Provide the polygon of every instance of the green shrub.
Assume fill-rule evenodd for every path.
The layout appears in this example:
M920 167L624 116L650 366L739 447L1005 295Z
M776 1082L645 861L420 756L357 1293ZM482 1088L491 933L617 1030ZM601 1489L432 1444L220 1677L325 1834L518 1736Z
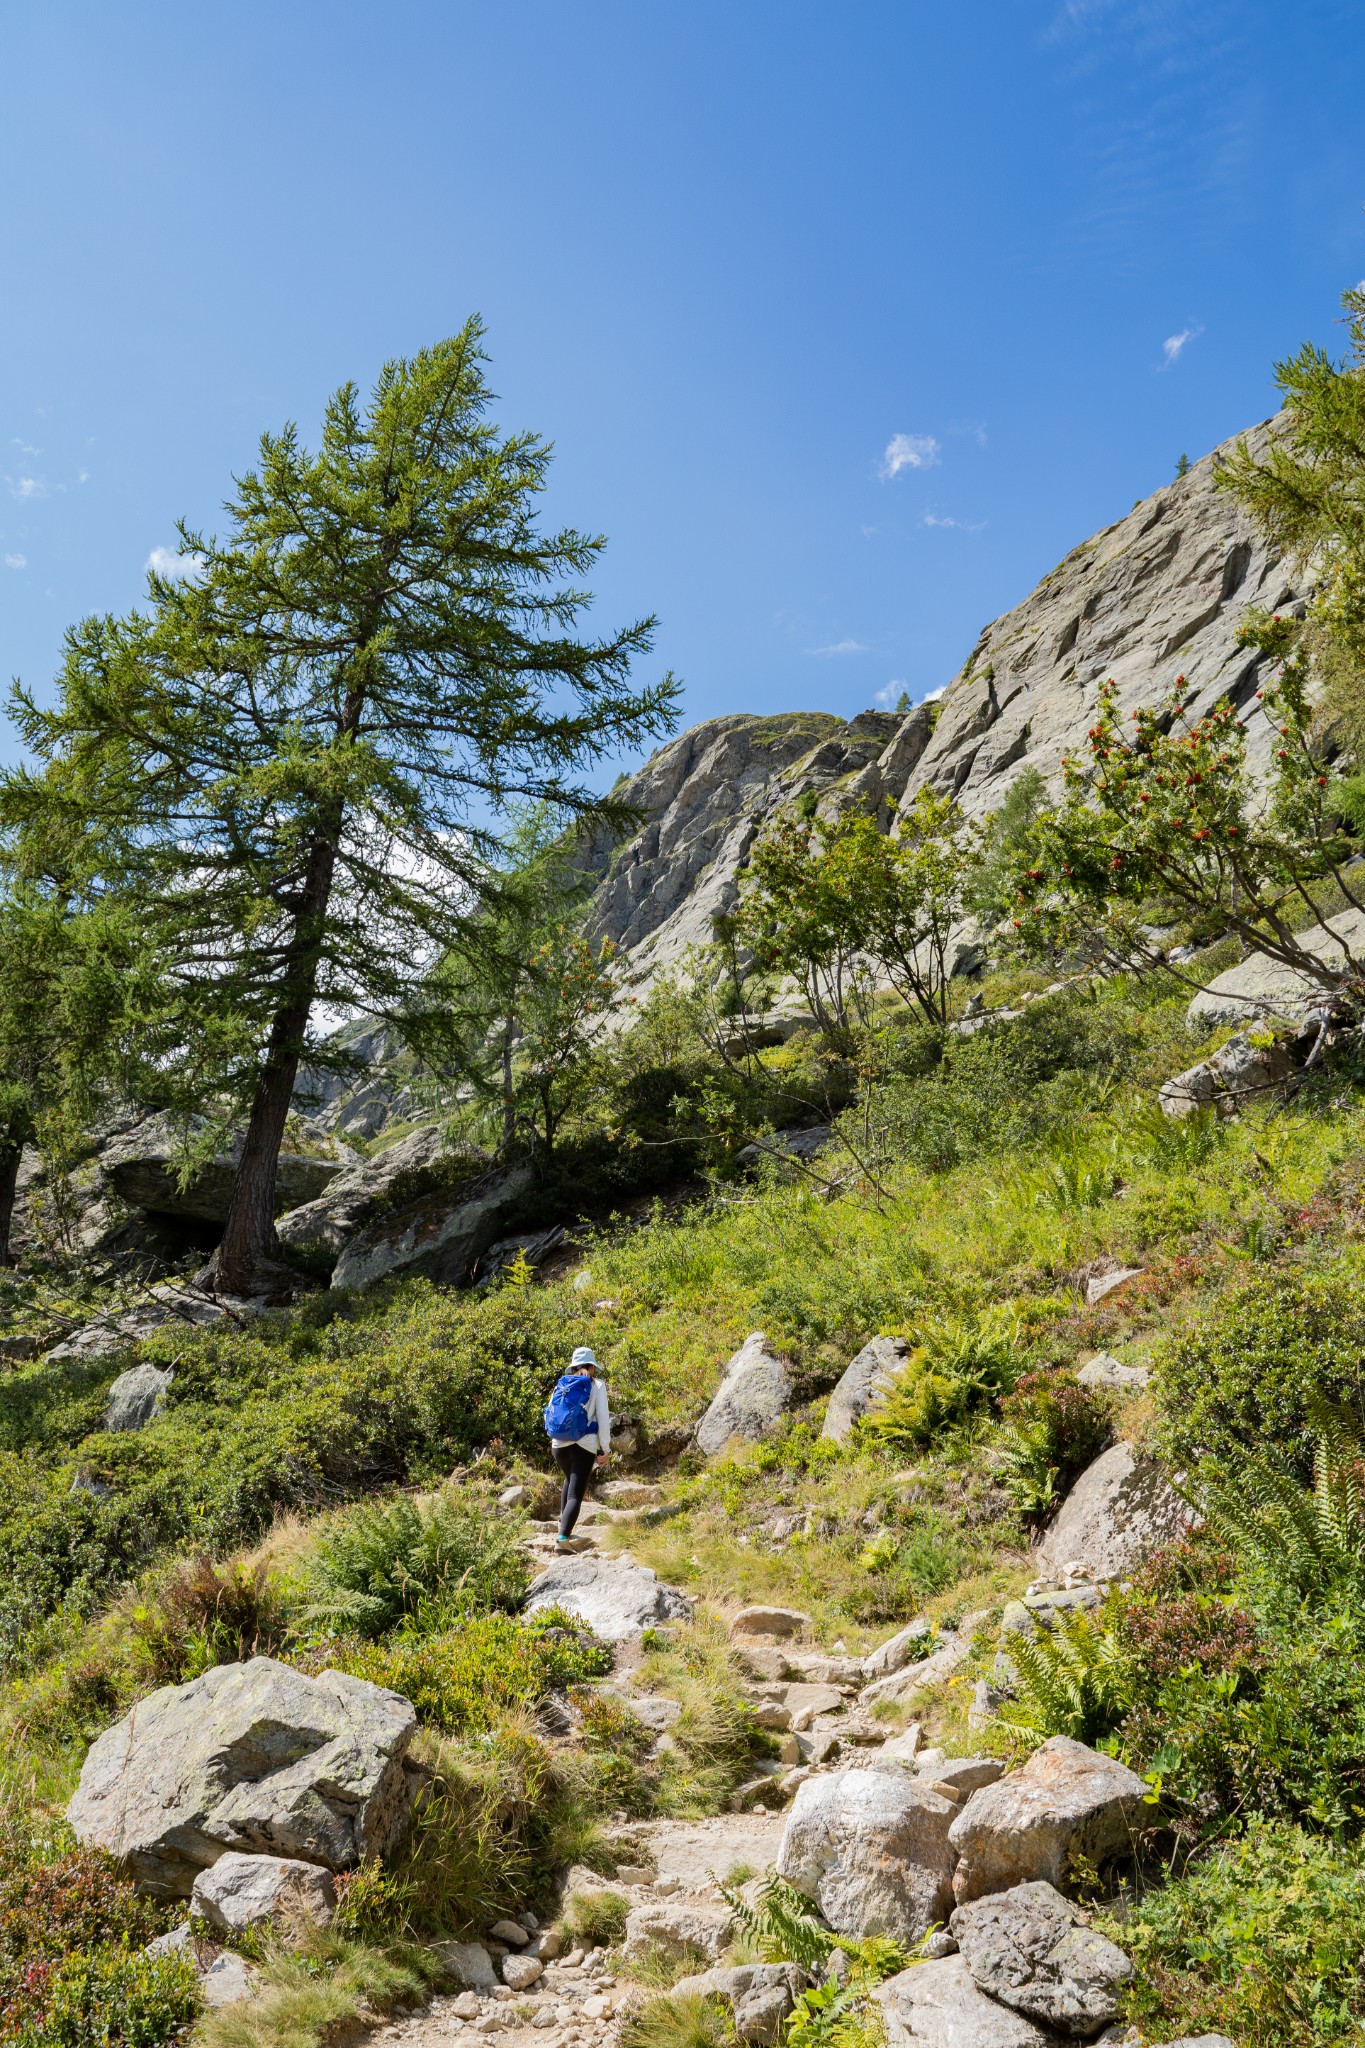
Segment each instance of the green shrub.
M319 1535L309 1565L305 1621L314 1628L377 1639L405 1621L422 1632L436 1632L459 1611L515 1607L525 1591L529 1577L520 1521L446 1493L425 1504L405 1496L357 1507Z
M1036 1372L1025 1375L1002 1404L1003 1426L999 1443L1007 1493L1024 1520L1037 1525L1058 1505L1073 1481L1104 1447L1110 1436L1110 1414L1106 1402L1066 1373Z
M894 1449L911 1451L922 1448L976 1406L1009 1390L1022 1367L1019 1318L1006 1308L992 1307L968 1317L942 1317L924 1320L909 1332L915 1347L890 1386L880 1408L862 1426L864 1433Z
M657 1998L627 2013L621 2028L621 2048L737 2048L738 2039L730 2007L721 1999L686 1993Z
M443 1474L493 1442L540 1455L544 1396L578 1332L581 1316L550 1294L528 1289L475 1299L410 1281L353 1306L329 1296L243 1329L210 1330L147 1340L143 1355L176 1359L176 1376L163 1416L141 1432L95 1433L101 1402L63 1401L64 1375L38 1362L0 1380L0 1662L14 1658L33 1625L61 1607L87 1613L112 1584L141 1574L157 1555L180 1543L218 1552L258 1540L282 1510L314 1511L344 1498Z
M564 1928L578 1946L600 1945L607 1946L619 1943L623 1938L630 1906L628 1899L621 1893L605 1889L579 1890L570 1896L562 1916Z
M1057 1616L1051 1628L1039 1626L1032 1638L1019 1631L1005 1638L1005 1652L1017 1672L1016 1697L1000 1709L1001 1722L1038 1739L1061 1734L1092 1745L1113 1733L1134 1701L1123 1643L1115 1631L1113 1614L1099 1620L1082 1610Z
M0 1867L0 2042L29 2048L151 2048L172 2038L199 2005L193 1972L181 1958L153 1960L136 1952L168 1925L167 1910L140 1896L104 1852L76 1848L44 1862L22 1826L6 1835Z
M119 1947L66 1955L56 1962L36 1961L27 1966L13 1989L0 1990L0 2041L16 2048L156 2048L180 2037L201 2006L192 1964L182 1957L154 1958Z
M147 1658L150 1674L158 1684L176 1684L197 1676L211 1666L276 1652L284 1641L284 1614L278 1591L265 1562L237 1558L220 1567L202 1553L172 1568L152 1594L132 1607L128 1625Z
M1164 2040L1216 2031L1255 2048L1339 2048L1357 2039L1365 2011L1365 1870L1354 1855L1288 1825L1252 1825L1242 1837L1192 1862L1177 1879L1147 1892L1128 1915L1105 1929L1132 1955L1137 1971L1125 1995L1126 2016L1141 2023L1145 2038Z
M339 1646L332 1660L339 1667L409 1697L423 1721L453 1735L487 1730L512 1709L533 1705L550 1692L611 1670L612 1650L597 1640L583 1624L557 1610L540 1610L524 1621L497 1614L467 1617L441 1633L427 1637L400 1634L385 1644L352 1643Z
M1299 1479L1311 1477L1311 1454L1304 1427L1314 1395L1365 1408L1365 1292L1352 1272L1310 1273L1291 1270L1265 1272L1212 1304L1193 1331L1167 1347L1157 1359L1157 1384L1163 1412L1163 1438L1171 1463L1183 1468L1233 1442L1255 1452L1267 1444L1281 1446Z

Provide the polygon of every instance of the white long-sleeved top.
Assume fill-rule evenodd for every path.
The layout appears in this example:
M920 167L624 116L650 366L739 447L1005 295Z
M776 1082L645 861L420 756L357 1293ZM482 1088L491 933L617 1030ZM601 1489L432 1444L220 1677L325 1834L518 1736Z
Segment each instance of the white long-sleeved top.
M606 1384L600 1377L594 1377L588 1409L588 1420L591 1426L588 1433L575 1440L556 1438L552 1439L552 1447L556 1449L565 1448L574 1441L583 1449L603 1454L609 1451L611 1439L611 1422Z

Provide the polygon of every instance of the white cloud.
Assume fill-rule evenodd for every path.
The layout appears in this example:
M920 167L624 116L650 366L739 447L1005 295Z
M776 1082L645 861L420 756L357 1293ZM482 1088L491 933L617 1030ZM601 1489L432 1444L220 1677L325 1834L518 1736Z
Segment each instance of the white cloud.
M146 571L171 580L196 580L202 568L202 557L182 554L170 549L158 546L151 551L144 566Z
M1202 334L1204 328L1194 325L1168 337L1162 342L1163 360L1162 368L1170 368L1179 360L1188 343Z
M927 527L952 529L967 532L977 532L983 530L986 522L969 523L961 521L949 515L940 516L927 512L922 517L922 524Z
M931 435L911 435L896 433L887 444L880 467L881 478L885 481L891 480L906 468L918 470L936 466L941 458L940 443Z
M46 496L46 483L40 478L29 475L22 475L18 477L7 477L6 481L11 493L17 499L24 500Z
M852 655L871 651L868 645L853 638L847 638L839 641L811 648L806 650L809 655L819 657Z
M6 553L3 558L5 567L11 570L23 570L28 566L26 557L21 553Z
M902 694L907 691L908 686L904 679L892 679L885 687L875 693L875 702L886 709L891 709L899 700Z

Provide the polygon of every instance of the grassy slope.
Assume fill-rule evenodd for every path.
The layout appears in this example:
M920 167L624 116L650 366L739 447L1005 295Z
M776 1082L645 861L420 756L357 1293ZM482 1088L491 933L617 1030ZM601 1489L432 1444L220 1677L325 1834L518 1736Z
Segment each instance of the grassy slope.
M1061 1134L935 1173L903 1164L830 1192L799 1178L728 1188L684 1216L600 1236L578 1275L474 1301L406 1282L360 1302L326 1301L245 1334L155 1340L143 1355L177 1358L176 1388L165 1419L135 1439L107 1439L94 1431L114 1363L62 1381L40 1366L17 1369L0 1389L0 1481L6 1505L1 1613L11 1653L0 1718L43 1800L59 1800L93 1734L154 1680L138 1615L156 1601L162 1555L260 1545L285 1586L318 1516L365 1492L432 1482L475 1459L478 1492L543 1466L537 1415L543 1387L572 1342L593 1342L607 1364L615 1404L655 1431L695 1418L743 1335L760 1327L794 1359L804 1405L778 1449L668 1475L682 1512L629 1538L633 1553L719 1608L761 1596L807 1608L821 1644L865 1645L920 1610L937 1620L1000 1604L1029 1577L1028 1534L997 1480L990 1417L980 1415L927 1452L895 1458L869 1446L833 1458L815 1437L825 1391L867 1336L969 1322L994 1306L1012 1314L1028 1364L1066 1367L1098 1347L1146 1358L1267 1257L1309 1267L1355 1262L1353 1186L1361 1166L1365 1111L1351 1088L1220 1129L1160 1130L1143 1091L1190 1056L1168 1011L1141 1017L1134 1086L1078 1089L1075 1112ZM1078 1305L1076 1270L1105 1253L1147 1272L1092 1311ZM622 1780L611 1802L720 1795L733 1776L713 1768L698 1745L698 1777L682 1791ZM715 1637L697 1665L711 1689L696 1711L719 1727L727 1698ZM1140 1438L1151 1429L1150 1403L1122 1408L1118 1427ZM936 1709L945 1734L960 1728L965 1694L959 1686ZM763 1529L778 1514L804 1517L799 1530ZM77 1473L110 1493L71 1495ZM561 1801L562 1847L578 1823ZM1321 2029L1273 2038L1329 2041Z

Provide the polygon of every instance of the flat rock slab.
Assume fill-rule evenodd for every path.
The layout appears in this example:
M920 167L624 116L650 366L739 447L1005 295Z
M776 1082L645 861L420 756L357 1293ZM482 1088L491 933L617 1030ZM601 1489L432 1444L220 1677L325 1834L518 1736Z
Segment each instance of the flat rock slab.
M1129 1852L1134 1831L1148 1819L1145 1782L1119 1762L1065 1736L1047 1740L1021 1769L973 1793L952 1824L949 1841L961 1859L952 1885L959 1904L1038 1879L1057 1886L1065 1882L1074 1858L1097 1868Z
M844 1372L829 1399L822 1428L822 1436L841 1443L848 1441L857 1422L880 1406L889 1388L909 1357L911 1347L903 1338L880 1336L872 1339L861 1349Z
M191 1896L192 1909L218 1933L236 1933L270 1924L284 1932L305 1923L329 1926L336 1907L336 1889L331 1873L316 1864L288 1858L228 1852L196 1878Z
M397 1271L419 1273L441 1284L459 1285L466 1280L476 1259L501 1234L505 1223L534 1185L534 1171L528 1164L493 1170L446 1196L436 1196L375 1219L344 1244L332 1273L333 1287L363 1289Z
M948 1926L979 1989L1067 2036L1089 2037L1118 2016L1118 1989L1133 1975L1133 1964L1122 1950L1089 1927L1083 1914L1048 1883L1034 1881L956 1908Z
M764 1441L778 1429L793 1400L793 1384L788 1364L772 1349L764 1332L752 1332L729 1361L720 1386L696 1429L696 1444L707 1457L717 1454L733 1439L751 1442Z
M851 1936L885 1935L909 1944L919 1941L933 1923L947 1918L956 1853L948 1840L950 1827L958 1804L899 1769L849 1769L810 1778L798 1786L777 1861L778 1873L815 1903L832 1929Z
M1130 1445L1120 1442L1097 1458L1076 1481L1039 1549L1039 1559L1057 1572L1074 1565L1074 1574L1096 1583L1128 1577L1151 1553L1187 1532L1195 1518L1193 1509L1175 1490L1154 1460L1136 1457Z
M406 1819L410 1801L403 1760L418 1723L410 1701L366 1681L333 1671L311 1678L271 1658L217 1666L187 1684L154 1692L92 1744L67 1813L79 1841L102 1847L125 1863L140 1889L157 1898L188 1897L198 1874L230 1850L289 1857L339 1871L388 1850Z
M735 1916L727 1906L684 1900L661 1899L634 1906L627 1917L623 1949L627 1961L640 1961L654 1956L685 1957L691 1953L716 1962L731 1939Z
M657 1870L657 1881L672 1882L685 1891L706 1891L741 1867L751 1873L763 1873L775 1864L786 1824L785 1815L726 1815L700 1821L661 1821L642 1823L616 1830L623 1839L639 1845L642 1853L652 1858Z
M732 1635L750 1635L783 1639L793 1637L811 1625L812 1617L806 1612L776 1606L754 1605L741 1610L731 1619L730 1628Z
M622 1556L607 1558L591 1555L555 1557L547 1569L533 1579L523 1612L528 1614L554 1606L578 1617L606 1641L621 1641L640 1634L646 1628L691 1620L692 1604L680 1590L659 1580L653 1571Z
M995 2002L979 1989L961 1955L923 1963L885 1981L874 1994L886 2016L889 2048L996 2048L1052 2048L1053 2038L1022 2014Z

